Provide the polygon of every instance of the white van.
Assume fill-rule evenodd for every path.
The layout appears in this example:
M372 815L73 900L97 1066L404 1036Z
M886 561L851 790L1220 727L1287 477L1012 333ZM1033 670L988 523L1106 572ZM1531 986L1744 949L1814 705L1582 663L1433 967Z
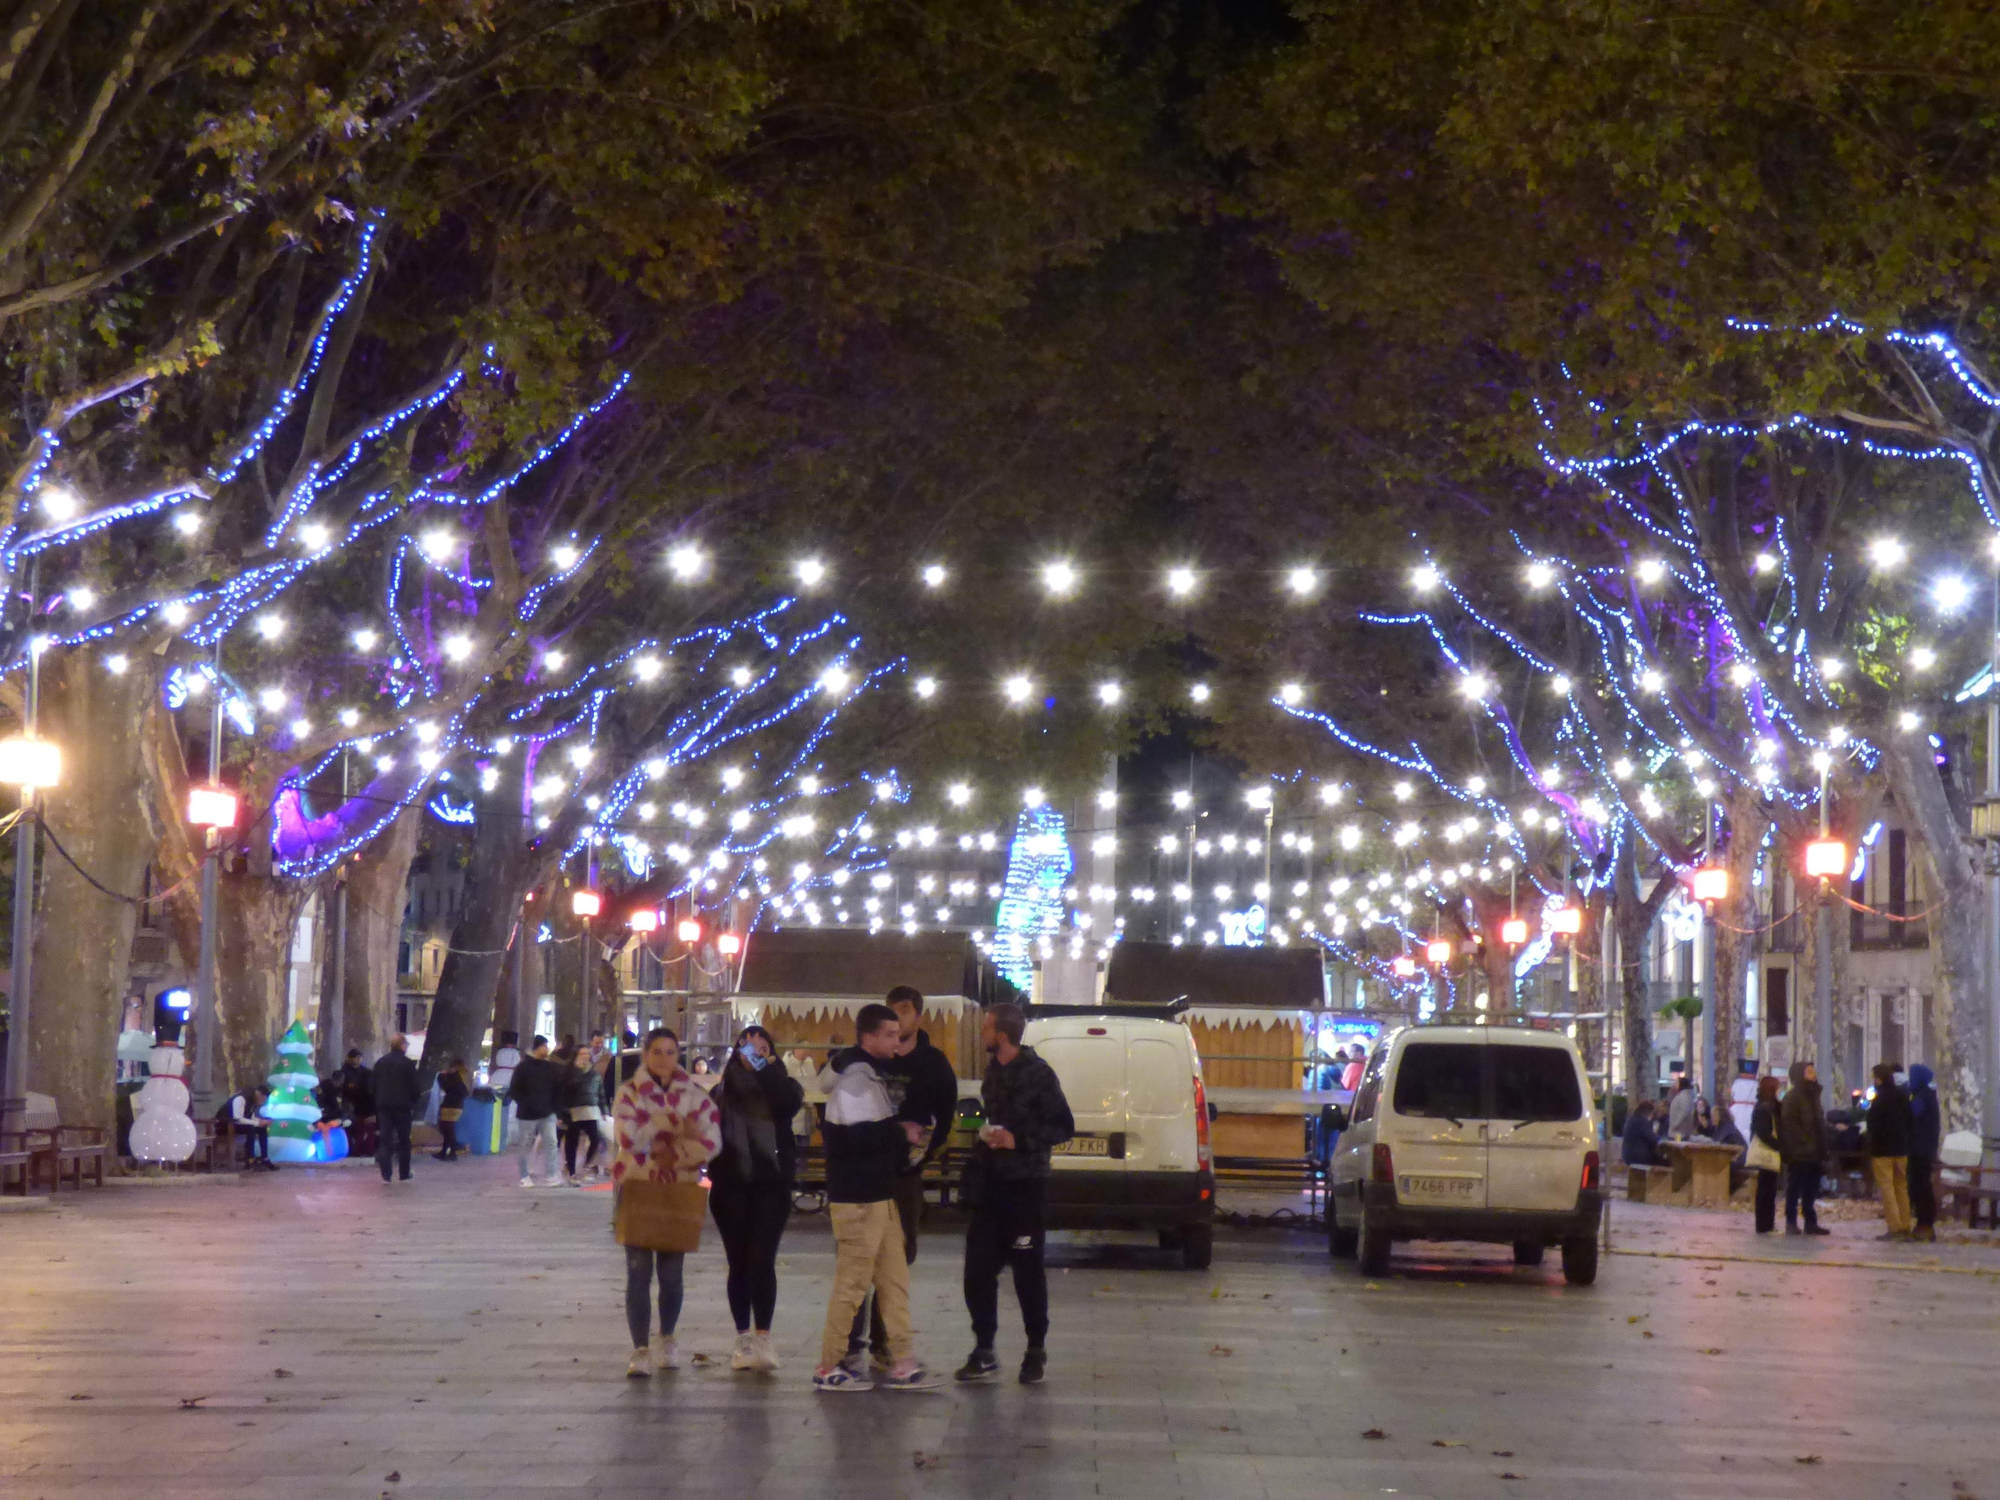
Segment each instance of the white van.
M1189 1029L1178 1021L1103 1013L1046 1014L1031 1010L1024 1039L1056 1071L1075 1120L1077 1135L1053 1154L1047 1224L1058 1229L1152 1229L1166 1248L1178 1248L1188 1269L1206 1269L1212 1258L1214 1187L1209 1115L1198 1056Z
M1364 1274L1382 1275L1397 1238L1511 1243L1518 1264L1539 1264L1546 1246L1560 1245L1565 1278L1583 1286L1596 1278L1602 1199L1597 1123L1587 1077L1573 1042L1561 1033L1506 1026L1427 1025L1396 1030L1377 1042L1332 1155L1328 1216L1329 1248L1337 1256L1358 1253Z

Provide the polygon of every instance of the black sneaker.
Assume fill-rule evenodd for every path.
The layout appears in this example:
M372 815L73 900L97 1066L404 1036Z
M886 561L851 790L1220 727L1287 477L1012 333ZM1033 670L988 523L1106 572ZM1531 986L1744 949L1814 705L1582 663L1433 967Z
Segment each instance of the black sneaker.
M1042 1382L1045 1376L1046 1356L1045 1350L1038 1346L1031 1346L1025 1353L1018 1375L1019 1383L1025 1385L1038 1384Z
M1809 1236L1829 1236L1832 1232L1823 1226L1815 1225L1809 1225L1803 1232Z
M1787 1235L1800 1235L1805 1232L1796 1224L1787 1224L1783 1232Z
M991 1348L975 1348L964 1364L956 1372L955 1379L962 1383L989 1383L999 1379L1000 1367L997 1358Z

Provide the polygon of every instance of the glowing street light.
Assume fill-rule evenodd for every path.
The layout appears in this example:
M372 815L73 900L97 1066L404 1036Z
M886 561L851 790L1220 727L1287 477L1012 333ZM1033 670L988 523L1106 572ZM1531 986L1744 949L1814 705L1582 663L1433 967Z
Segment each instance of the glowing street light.
M600 914L602 906L602 899L596 891L586 888L575 891L572 896L572 910L575 915L586 918L593 918Z

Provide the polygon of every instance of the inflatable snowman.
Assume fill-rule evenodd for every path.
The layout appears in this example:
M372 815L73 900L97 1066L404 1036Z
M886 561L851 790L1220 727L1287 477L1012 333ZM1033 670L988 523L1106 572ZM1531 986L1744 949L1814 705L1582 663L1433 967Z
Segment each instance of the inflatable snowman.
M194 1152L198 1138L193 1121L189 1117L190 1093L182 1078L184 1059L179 1045L162 1045L151 1048L147 1060L150 1075L134 1098L134 1122L130 1134L131 1155L139 1161L162 1163L184 1163Z

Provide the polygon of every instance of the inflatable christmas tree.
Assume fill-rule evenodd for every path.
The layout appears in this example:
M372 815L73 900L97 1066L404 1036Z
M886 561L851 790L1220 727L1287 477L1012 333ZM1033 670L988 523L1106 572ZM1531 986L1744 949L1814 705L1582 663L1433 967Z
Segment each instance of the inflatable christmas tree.
M319 1120L321 1112L312 1095L318 1081L313 1069L312 1044L303 1022L295 1021L277 1044L278 1060L268 1078L271 1094L259 1113L272 1122L268 1139L270 1159L275 1162L309 1162L316 1157L312 1126Z

